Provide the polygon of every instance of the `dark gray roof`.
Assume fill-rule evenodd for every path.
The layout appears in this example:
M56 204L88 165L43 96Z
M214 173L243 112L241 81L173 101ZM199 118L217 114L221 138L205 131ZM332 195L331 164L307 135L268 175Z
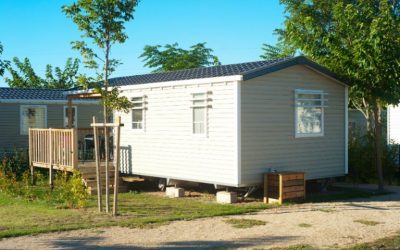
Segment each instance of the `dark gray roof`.
M14 88L9 88L1 87L0 90L0 100L3 99L15 99L36 100L66 100L66 96L62 94L66 91L62 89L36 89Z
M321 66L302 56L298 56L266 61L259 61L235 64L206 67L160 73L147 74L113 78L109 80L111 86L116 86L133 85L150 83L174 81L194 79L228 76L237 75L242 75L244 80L247 80L279 70L297 64L305 64L335 78L338 78L334 74Z
M198 68L161 73L157 73L114 78L110 79L110 85L117 86L142 84L159 82L163 82L184 80L216 77L238 75L242 75L244 80L248 80L253 78L273 72L298 64L306 65L334 78L340 80L337 76L325 68L315 63L303 56L299 56L266 61L259 61L235 64L224 65ZM15 99L38 100L66 100L64 92L69 90L57 89L33 89L11 88L0 88L0 99Z

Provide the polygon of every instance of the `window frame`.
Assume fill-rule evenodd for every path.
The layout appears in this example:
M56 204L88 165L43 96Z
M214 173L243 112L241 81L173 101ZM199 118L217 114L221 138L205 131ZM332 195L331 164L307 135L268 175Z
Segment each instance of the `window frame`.
M325 113L326 103L328 100L324 97L328 94L322 90L299 89L295 89L294 94L294 126L295 138L304 138L321 137L325 136ZM299 133L298 130L298 107L302 107L297 104L298 100L297 95L300 94L316 94L320 95L320 99L313 99L317 101L320 101L320 105L312 105L308 107L310 108L321 108L321 132L317 133Z
M28 126L27 133L23 133L23 125L24 127L23 120L23 116L22 118L23 113L23 109L26 108L44 108L44 120L45 128L49 127L48 126L47 108L47 105L20 105L20 111L19 115L20 123L20 135L29 135L29 128Z
M68 119L66 119L68 107L66 104L63 108L63 122L64 128L68 128ZM75 109L74 118L73 128L77 128L78 124L78 107L76 105L71 107L73 108L71 109Z
M146 98L148 96L144 95L139 95L135 96L131 96L131 98L130 98L132 103L143 104L139 107L132 107L131 110L131 129L136 132L144 132L145 130L146 121L145 117L146 103L147 105ZM134 122L133 119L133 110L142 110L142 119L141 124L142 124L141 128L134 128L133 123L139 124L139 122ZM133 101L133 99L137 99L135 98L141 98L141 101Z
M210 107L210 101L209 96L210 92L206 90L197 90L199 91L194 91L190 93L191 100L190 98L191 106L190 105L191 113L191 132L192 136L199 137L207 137L208 135L208 110ZM204 108L204 116L203 120L204 128L204 132L202 133L195 133L195 128L194 123L195 125L194 116L194 109L197 108ZM195 106L194 101L204 101L204 105L196 105ZM205 98L195 98L194 96L198 94L203 94Z

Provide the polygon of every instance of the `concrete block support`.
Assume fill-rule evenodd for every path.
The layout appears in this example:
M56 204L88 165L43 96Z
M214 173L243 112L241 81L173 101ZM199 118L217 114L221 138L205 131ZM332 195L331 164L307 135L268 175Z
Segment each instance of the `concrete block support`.
M236 192L232 192L220 191L218 193L217 191L216 198L218 203L222 203L229 204L236 203L237 201L237 194Z
M184 190L183 188L171 187L167 187L166 190L166 196L171 198L175 198L184 197Z

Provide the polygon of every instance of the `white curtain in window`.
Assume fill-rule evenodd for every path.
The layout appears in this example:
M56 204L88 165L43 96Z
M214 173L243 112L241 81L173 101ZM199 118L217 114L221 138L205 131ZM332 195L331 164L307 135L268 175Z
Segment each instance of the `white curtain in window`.
M297 132L300 133L305 134L309 134L322 133L322 108L318 107L307 108L305 107L298 107L297 112L297 117L298 125Z
M207 96L206 93L195 93L191 95L193 99L192 101L193 115L193 133L196 134L204 134L205 132L206 106L207 102L206 101Z
M28 134L29 127L30 128L45 128L46 126L46 111L45 107L22 107L22 111L21 116L22 114L21 120L22 118L21 127L21 134Z
M205 109L204 107L201 107L197 108L193 108L193 133L196 134L201 134L205 133Z
M132 111L132 129L143 129L143 125L144 101L144 97L135 97L133 98L132 99L133 106Z

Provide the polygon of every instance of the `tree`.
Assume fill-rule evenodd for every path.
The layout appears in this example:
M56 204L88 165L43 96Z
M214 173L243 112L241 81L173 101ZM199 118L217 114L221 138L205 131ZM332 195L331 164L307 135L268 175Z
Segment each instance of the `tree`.
M109 76L121 62L110 58L112 46L119 43L124 43L128 37L125 32L125 23L133 19L133 14L138 3L138 0L79 0L71 5L63 6L63 11L77 26L83 33L82 38L90 39L93 43L100 50L98 54L94 49L89 47L85 41L78 41L72 42L73 48L79 51L84 59L84 63L86 67L95 70L97 76L95 81L103 81L103 86L96 89L102 96L104 123L108 121L112 109L127 111L133 106L126 97L118 97L118 88L112 88L109 94ZM106 193L106 212L109 212L109 184L108 171L109 161L108 137L107 128L104 126L105 152ZM80 79L85 78L81 76Z
M290 57L295 55L293 54L295 54L293 50L291 50L280 43L279 43L275 46L268 44L264 44L262 45L262 49L264 52L260 57L265 60L273 60L281 58Z
M53 68L49 63L46 67L46 86L44 87L51 88L57 88L59 89L75 87L76 83L76 79L78 74L79 66L79 59L76 59L72 60L72 58L68 58L66 62L65 66L63 70L61 68L57 67L54 68L54 75L53 72Z
M144 51L139 58L144 58L145 66L151 68L157 68L152 72L163 72L179 70L184 69L188 69L213 65L220 65L218 58L212 54L213 50L205 47L205 43L199 43L192 46L187 50L178 47L178 42L173 44L168 44L164 46L158 45L152 46L148 45L144 47Z
M5 69L9 66L9 61L3 60L0 59L0 76L3 76L4 74ZM3 47L0 41L0 56L2 55L3 51Z
M13 59L14 69L10 64L6 67L11 76L10 78L5 78L6 83L11 87L16 88L40 88L61 89L65 89L75 87L76 78L78 73L79 67L79 60L77 59L68 58L64 69L57 67L54 68L54 75L53 72L53 67L49 64L46 65L46 78L42 78L36 74L31 64L30 60L26 58L22 61L15 56Z
M299 49L307 56L338 74L346 78L351 85L350 94L351 102L364 113L373 114L373 132L375 140L375 152L376 166L379 178L379 189L383 191L382 158L382 109L388 105L399 103L400 95L400 0L337 0L333 1L313 0L296 1L292 0L280 0L285 6L285 10L288 14L284 23L284 28L275 31L280 35L280 41L289 46Z

